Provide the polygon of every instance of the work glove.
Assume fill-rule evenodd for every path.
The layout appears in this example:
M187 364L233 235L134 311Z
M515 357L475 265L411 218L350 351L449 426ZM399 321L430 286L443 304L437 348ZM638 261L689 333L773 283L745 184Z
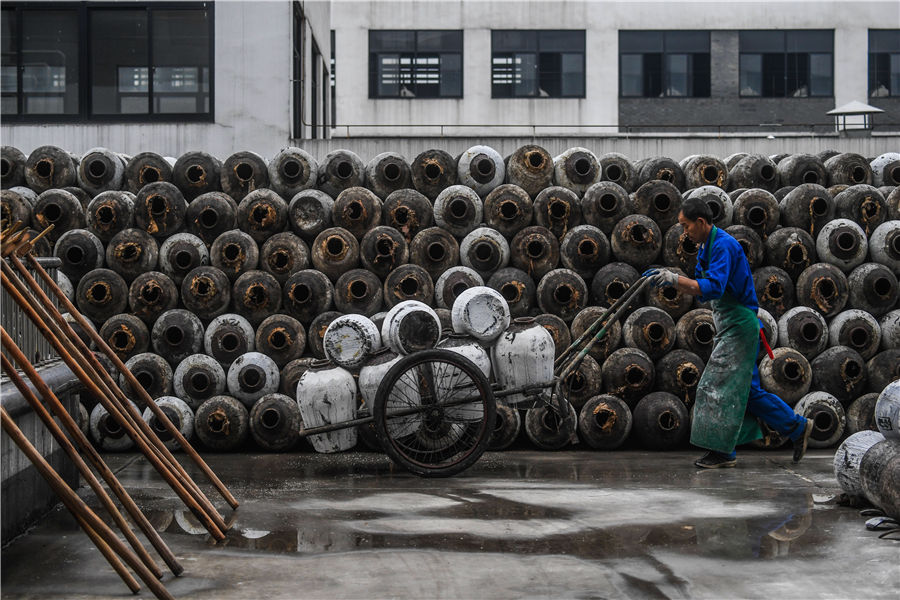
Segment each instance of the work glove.
M678 281L678 274L672 271L665 269L649 269L643 273L643 277L649 277L649 282L652 287L660 287L675 286Z

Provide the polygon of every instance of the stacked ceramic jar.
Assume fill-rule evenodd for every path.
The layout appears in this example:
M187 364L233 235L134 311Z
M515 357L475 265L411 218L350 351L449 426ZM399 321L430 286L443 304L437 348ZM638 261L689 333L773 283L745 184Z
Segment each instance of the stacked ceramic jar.
M876 396L900 374L900 187L900 153L870 157L827 151L820 154L689 156L679 162L660 156L634 162L619 154L572 147L555 157L538 145L526 145L505 158L488 146L473 146L455 158L441 149L422 152L411 162L389 151L366 162L349 150L336 150L317 160L300 148L286 148L268 160L252 152L237 152L222 161L204 152L188 152L175 159L148 152L126 157L98 147L76 157L52 145L37 148L27 157L11 146L2 148L2 217L37 229L56 226L35 251L62 259L60 282L147 388L211 449L234 449L251 437L264 449L293 448L302 413L296 401L298 383L305 372L335 367L324 340L331 324L357 314L375 323L379 345L390 346L382 326L389 311L412 300L430 307L445 332L451 331L451 308L464 291L481 285L497 291L514 317L532 317L547 329L560 353L654 264L693 274L698 249L676 221L683 198L696 195L710 204L715 224L739 240L752 267L762 322L775 359L759 354L762 383L816 423L812 446L833 446L846 434L873 427ZM695 389L712 348L715 326L708 306L669 287L646 291L568 379L568 400L579 415L578 432L556 437L598 448L615 448L630 438L647 447L665 449L686 444ZM499 407L495 449L515 442L523 425L516 409ZM104 447L120 447L106 442L113 423L96 434ZM769 432L762 446L778 446L785 441ZM348 415L365 406L356 397ZM331 362L311 368L315 359Z

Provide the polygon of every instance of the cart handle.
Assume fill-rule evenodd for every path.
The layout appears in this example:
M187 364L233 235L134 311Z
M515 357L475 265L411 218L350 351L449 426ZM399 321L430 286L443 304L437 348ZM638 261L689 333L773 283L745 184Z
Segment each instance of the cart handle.
M558 367L563 363L564 359L586 340L589 336L593 336L602 323L606 321L610 314L619 309L625 302L630 301L634 294L641 290L649 279L645 277L638 279L637 285L633 285L618 299L599 317L592 324L578 339L573 342L557 358L554 365Z
M596 343L606 335L608 326L617 321L621 314L630 304L638 292L642 290L649 282L649 277L642 277L637 284L633 286L606 311L603 316L599 317L583 335L564 352L557 361L558 362L577 345L582 343L586 337L599 327L609 313L616 309L613 314L589 343L569 362L563 367L559 375L559 381L564 384L571 373L575 371Z

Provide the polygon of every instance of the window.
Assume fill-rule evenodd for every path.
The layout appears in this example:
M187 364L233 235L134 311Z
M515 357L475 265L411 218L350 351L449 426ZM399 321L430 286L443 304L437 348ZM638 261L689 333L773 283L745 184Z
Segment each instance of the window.
M140 120L211 119L212 3L191 2L134 4L121 7L98 3L47 5L36 3L16 3L2 11L2 109L4 116L19 115L19 120L31 121L93 119Z
M708 31L619 31L620 84L620 96L627 97L708 97L710 93L710 37Z
M410 30L381 30L369 32L369 98L462 98L462 31L453 30L414 31Z
M493 30L492 35L492 98L538 97L581 98L585 97L585 32L581 30L533 31L512 30Z
M829 30L799 30L795 31L742 31L739 36L740 52L740 96L763 97L829 97L833 95L833 32Z
M900 30L869 30L869 96L874 97L900 97Z

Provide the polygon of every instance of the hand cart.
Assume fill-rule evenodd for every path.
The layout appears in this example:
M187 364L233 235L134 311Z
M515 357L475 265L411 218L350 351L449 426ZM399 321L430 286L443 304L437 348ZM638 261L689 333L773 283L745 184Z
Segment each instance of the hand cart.
M496 399L519 395L519 400L511 404L517 408L547 407L547 418L560 428L571 429L571 413L568 402L568 381L594 345L602 339L649 280L645 277L634 284L555 360L553 380L514 388L500 389L491 386L481 369L468 359L453 351L439 349L425 350L405 356L390 369L377 390L371 415L299 431L302 437L373 423L383 449L393 462L422 477L448 477L463 471L475 463L485 451L494 428Z

